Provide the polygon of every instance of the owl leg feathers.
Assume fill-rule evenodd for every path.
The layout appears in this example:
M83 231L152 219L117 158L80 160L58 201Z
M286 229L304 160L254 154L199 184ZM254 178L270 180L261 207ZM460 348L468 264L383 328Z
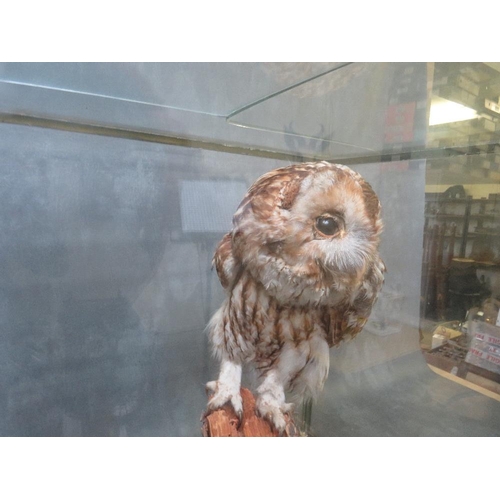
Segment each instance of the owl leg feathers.
M280 380L280 375L278 370L270 370L264 377L262 382L257 389L258 396L256 403L257 409L261 416L265 418L281 433L285 430L286 422L284 414L293 411L293 405L285 402L285 392L284 385Z
M229 401L241 420L243 413L243 405L240 392L241 384L242 366L238 363L224 358L222 361L218 380L209 382L206 385L207 390L215 392L207 405L207 411L212 411L224 406Z

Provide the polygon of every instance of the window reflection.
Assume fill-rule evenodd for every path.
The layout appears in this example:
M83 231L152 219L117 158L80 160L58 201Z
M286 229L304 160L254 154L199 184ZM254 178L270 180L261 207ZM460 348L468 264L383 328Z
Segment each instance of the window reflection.
M435 63L428 136L428 146L442 148L451 156L428 161L426 188L421 314L421 343L429 363L443 373L455 376L458 382L474 384L473 388L484 390L494 399L500 392L500 359L498 347L500 343L500 162L499 125L500 67L495 63Z

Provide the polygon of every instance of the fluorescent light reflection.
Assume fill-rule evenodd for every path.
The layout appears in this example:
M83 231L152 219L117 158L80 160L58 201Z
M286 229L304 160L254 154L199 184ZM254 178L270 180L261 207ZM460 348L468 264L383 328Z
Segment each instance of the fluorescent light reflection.
M440 97L434 97L431 102L429 126L474 119L478 117L477 112L473 109Z

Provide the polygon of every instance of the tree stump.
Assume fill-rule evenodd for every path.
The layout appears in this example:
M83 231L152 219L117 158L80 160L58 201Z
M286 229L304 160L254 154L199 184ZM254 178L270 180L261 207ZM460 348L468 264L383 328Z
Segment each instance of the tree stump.
M243 402L243 415L241 423L230 403L202 417L202 435L205 437L278 437L279 433L263 418L256 413L256 408L255 399L251 391L245 388L241 388L241 394ZM300 436L300 432L294 423L291 416L285 415L286 423L286 427L282 437L296 437Z

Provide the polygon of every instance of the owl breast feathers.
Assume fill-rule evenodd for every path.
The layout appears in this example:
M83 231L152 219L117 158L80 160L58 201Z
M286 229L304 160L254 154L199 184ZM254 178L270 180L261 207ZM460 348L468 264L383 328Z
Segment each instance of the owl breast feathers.
M265 174L252 185L234 215L232 231L224 236L215 253L214 262L220 281L227 293L227 298L211 320L209 334L214 353L222 361L218 380L207 384L214 394L208 405L210 411L230 401L237 412L241 412L240 384L242 365L249 365L255 369L260 380L257 390L257 410L279 430L283 430L285 423L283 413L290 411L291 406L285 403L285 390L298 397L315 397L322 388L328 373L329 363L328 347L339 344L344 338L354 336L364 327L383 281L384 265L378 254L379 235L382 229L379 200L369 184L358 174L345 166L319 162L289 166Z

